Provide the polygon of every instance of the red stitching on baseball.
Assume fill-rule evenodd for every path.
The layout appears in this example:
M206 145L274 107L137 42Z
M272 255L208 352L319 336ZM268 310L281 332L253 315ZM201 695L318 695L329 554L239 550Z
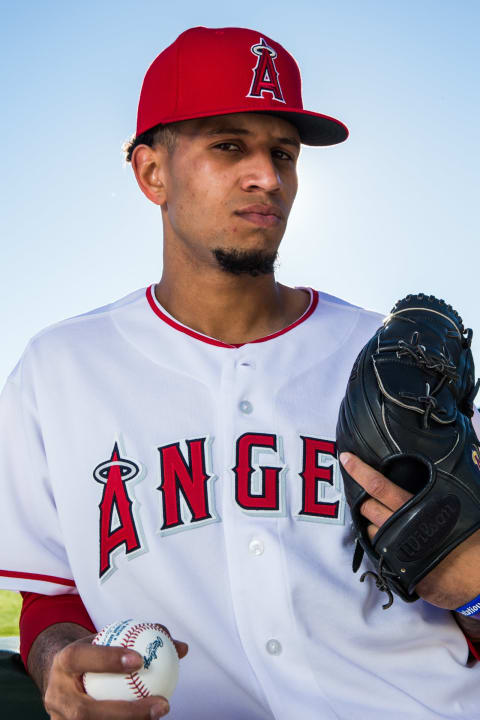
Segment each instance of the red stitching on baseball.
M134 693L139 699L145 697L149 697L150 693L144 684L139 677L137 672L135 672L130 675L125 677L129 680L128 684Z
M168 636L160 625L156 623L139 623L139 624L132 626L126 633L121 645L126 648L132 648L136 639L140 636L143 631L147 629L152 629L156 631L162 632L167 638Z
M123 645L126 647L132 647L133 640L145 629L151 629L161 633L169 640L172 641L173 646L175 650L178 660L179 658L178 651L172 639L168 633L164 629L160 624L156 623L142 623L132 627L128 632L126 636L126 640L129 644ZM131 633L132 637L131 639L127 639Z

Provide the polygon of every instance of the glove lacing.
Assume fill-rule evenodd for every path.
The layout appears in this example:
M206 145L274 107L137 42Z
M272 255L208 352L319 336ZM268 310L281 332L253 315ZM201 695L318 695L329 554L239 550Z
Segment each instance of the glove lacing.
M379 352L396 352L398 359L406 355L411 357L420 368L437 372L441 377L432 391L429 382L426 383L426 391L425 395L419 396L406 392L399 392L399 395L407 399L415 401L425 406L425 411L423 419L423 428L427 430L431 412L438 409L438 402L434 396L438 393L446 382L451 383L457 382L459 378L455 364L447 357L448 351L444 345L444 351L438 356L427 353L424 345L419 344L419 332L415 331L412 336L410 343L402 339L399 340L397 344L393 345L382 346L378 348Z
M378 566L378 574L370 570L364 572L360 578L360 582L364 582L365 579L369 574L375 578L376 587L387 594L389 601L381 606L384 610L389 608L393 603L394 599L393 594L388 585L386 576L393 578L398 578L398 575L384 567L384 559L383 555L380 559Z
M402 339L399 340L397 346L390 349L395 350L398 358L404 355L410 355L419 367L436 371L447 378L451 382L456 382L458 379L457 368L444 352L437 356L431 354L427 354L425 346L418 343L419 337L419 333L417 330L413 335L410 343Z
M425 412L423 418L423 427L424 429L428 428L428 422L432 411L437 409L438 403L435 397L430 392L430 385L427 381L426 386L426 394L423 396L415 396L414 394L400 391L399 396L412 400L425 405ZM435 389L436 392L443 385L441 380ZM442 378L443 381L446 378Z

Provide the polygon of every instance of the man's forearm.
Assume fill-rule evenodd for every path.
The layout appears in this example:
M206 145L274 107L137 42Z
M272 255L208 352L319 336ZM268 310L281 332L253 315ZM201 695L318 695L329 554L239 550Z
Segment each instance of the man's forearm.
M29 673L44 696L49 674L53 660L56 654L67 645L74 641L91 634L91 632L79 625L72 623L57 623L47 628L39 634L33 643L28 656L27 668Z
M458 613L454 613L454 616L457 622L461 629L465 631L469 638L475 643L480 642L480 619L476 619L471 617L466 617Z

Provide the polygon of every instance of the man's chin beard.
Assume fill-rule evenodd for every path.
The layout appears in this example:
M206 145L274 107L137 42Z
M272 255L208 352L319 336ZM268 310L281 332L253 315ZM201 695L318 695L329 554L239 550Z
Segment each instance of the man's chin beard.
M277 258L277 252L271 253L267 253L257 250L246 250L215 248L212 252L220 268L226 272L236 275L247 274L253 277L261 275L272 274L275 269L275 265Z

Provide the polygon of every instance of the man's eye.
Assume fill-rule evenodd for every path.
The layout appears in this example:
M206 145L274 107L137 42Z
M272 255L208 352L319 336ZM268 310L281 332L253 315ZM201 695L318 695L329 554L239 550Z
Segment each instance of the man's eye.
M276 157L282 160L293 160L292 156L288 153L282 150L274 150L272 154Z
M216 145L215 148L227 151L231 151L238 150L240 149L238 145L234 143L227 142L223 142Z

